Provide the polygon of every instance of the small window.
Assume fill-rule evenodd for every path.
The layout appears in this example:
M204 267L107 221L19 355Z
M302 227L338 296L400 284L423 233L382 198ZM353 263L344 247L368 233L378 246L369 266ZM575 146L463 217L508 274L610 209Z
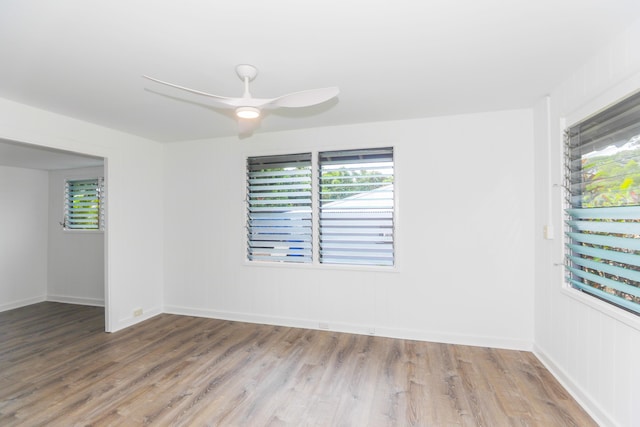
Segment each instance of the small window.
M319 258L321 263L390 266L394 266L394 165L392 148L377 148L375 149L332 151L319 153L319 185L320 249Z
M572 287L632 312L640 314L640 94L636 94L569 128L566 133L566 183L568 195L567 222L567 251L566 258L568 281Z
M94 178L92 179L68 180L67 179L65 189L64 220L63 226L65 230L104 230L104 185L103 178Z
M250 157L247 162L247 173L248 239L247 256L250 261L270 261L304 263L312 263L312 184L311 153L256 157Z

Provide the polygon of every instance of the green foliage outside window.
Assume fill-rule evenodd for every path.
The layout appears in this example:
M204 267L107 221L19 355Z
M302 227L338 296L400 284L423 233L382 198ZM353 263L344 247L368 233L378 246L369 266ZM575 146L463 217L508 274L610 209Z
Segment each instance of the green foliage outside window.
M640 137L636 137L624 145L629 148L621 150L608 155L595 153L590 156L583 157L582 164L582 171L585 188L582 194L582 208L601 207L631 206L640 204L640 147L635 147L634 141L640 142Z
M322 176L322 180L324 188L323 200L337 200L349 197L351 195L371 191L382 186L393 183L393 176L382 176L379 171L371 170L361 170L355 171L340 169L323 171Z

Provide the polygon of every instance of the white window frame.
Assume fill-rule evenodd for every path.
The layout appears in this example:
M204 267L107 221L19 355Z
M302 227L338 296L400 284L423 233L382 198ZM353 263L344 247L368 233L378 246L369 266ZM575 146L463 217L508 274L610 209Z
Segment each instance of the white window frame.
M104 233L106 226L106 217L105 213L106 197L105 182L104 177L100 176L82 177L77 177L69 177L64 179L63 204L63 220L61 223L63 230L68 233ZM98 198L98 224L96 228L75 227L68 225L73 222L69 218L70 213L69 208L69 184L83 181L96 181L96 194Z
M242 167L244 171L242 185L242 189L244 196L242 206L243 221L242 234L243 243L242 260L243 265L251 267L318 269L327 270L344 270L390 272L394 273L399 271L400 260L398 246L399 227L398 178L399 174L397 170L398 148L393 144L373 144L361 147L355 147L345 148L341 146L330 145L321 147L315 146L311 148L305 144L301 144L299 150L293 150L280 148L271 150L247 150L242 157ZM319 153L340 150L363 150L390 147L393 151L394 174L393 209L394 224L393 231L394 259L393 265L340 264L326 263L321 263L319 259L319 249L320 245L319 238L320 233L319 210L319 178L318 161ZM246 176L247 166L247 160L252 157L292 154L296 152L310 152L312 156L312 225L313 249L312 262L308 263L275 262L267 261L250 261L247 256L248 243L247 216L248 209L247 202L247 180Z
M316 167L319 174L316 191L320 198L317 207L319 221L318 238L319 261L323 264L358 265L365 265L393 267L395 261L394 230L394 169L393 147L377 147L373 148L338 150L323 150L319 152ZM379 181L370 182L360 179L361 174ZM344 175L330 176L333 172L339 172Z
M249 261L254 262L311 263L313 242L312 203L313 184L312 169L312 154L307 152L282 155L256 156L248 157L246 163L246 215L247 219L246 254Z
M577 300L617 319L633 327L640 328L640 313L635 309L624 308L612 301L613 298L606 298L598 297L596 292L589 292L589 289L585 289L585 285L576 286L575 282L571 283L571 273L576 271L578 264L571 265L570 256L576 256L582 251L581 249L577 252L567 245L574 243L575 245L575 240L565 233L563 241L566 249L565 260L565 269L564 292L568 295ZM568 178L568 171L565 175L566 182L564 186L565 202L564 206L565 210L573 208L573 212L565 211L565 219L566 223L565 228L566 232L577 231L576 227L593 227L587 224L590 221L599 221L598 219L592 220L588 218L610 217L614 212L606 212L617 209L615 207L607 208L605 207L598 212L598 208L587 207L583 209L570 200L571 196L575 197L575 191L570 190L571 182ZM588 114L582 113L580 118L570 121L563 119L563 128L568 130L573 129L584 123L588 123L593 118L604 112L612 111L633 94L614 100L607 107L603 108L592 114ZM565 145L565 168L569 167L568 155L570 154L569 148ZM582 220L583 217L587 222L583 225L575 225L572 227L568 222L574 220L574 222ZM585 250L591 249L588 244ZM572 276L574 280L578 276ZM586 138L592 139L590 135ZM589 264L588 258L585 262ZM584 263L578 260L579 264ZM639 266L640 264L630 264ZM570 125L566 126L567 121ZM589 212L590 209L594 209L593 211ZM609 249L607 246L603 249ZM609 133L604 136L608 137ZM588 233L585 238L589 236Z

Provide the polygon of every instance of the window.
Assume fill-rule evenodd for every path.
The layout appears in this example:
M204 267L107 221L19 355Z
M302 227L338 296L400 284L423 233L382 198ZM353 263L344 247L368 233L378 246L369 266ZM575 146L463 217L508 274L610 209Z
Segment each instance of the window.
M566 258L568 281L573 287L629 311L640 314L640 94L636 94L601 112L569 128L566 133L566 182L568 198L567 203L567 243Z
M258 157L250 157L247 162L248 248L248 259L254 261L280 261L306 263L312 262L312 184L311 153Z
M64 220L63 226L65 230L104 230L104 185L103 178L94 178L92 179L67 180L65 187Z
M374 265L383 265L392 266L394 262L393 233L394 222L393 165L393 148L382 148L381 149L336 151L319 153L319 183L320 251L319 255L321 263Z
M347 150L255 157L247 158L247 259L254 261L389 266L394 266L394 171L393 148L376 148L372 149Z

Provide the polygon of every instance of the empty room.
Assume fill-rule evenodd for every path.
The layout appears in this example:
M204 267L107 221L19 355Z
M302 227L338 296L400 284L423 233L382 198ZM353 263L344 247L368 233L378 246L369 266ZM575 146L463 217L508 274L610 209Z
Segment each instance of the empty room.
M635 0L443 1L184 1L4 0L0 5L0 426L119 426L640 426L640 55L640 3Z

